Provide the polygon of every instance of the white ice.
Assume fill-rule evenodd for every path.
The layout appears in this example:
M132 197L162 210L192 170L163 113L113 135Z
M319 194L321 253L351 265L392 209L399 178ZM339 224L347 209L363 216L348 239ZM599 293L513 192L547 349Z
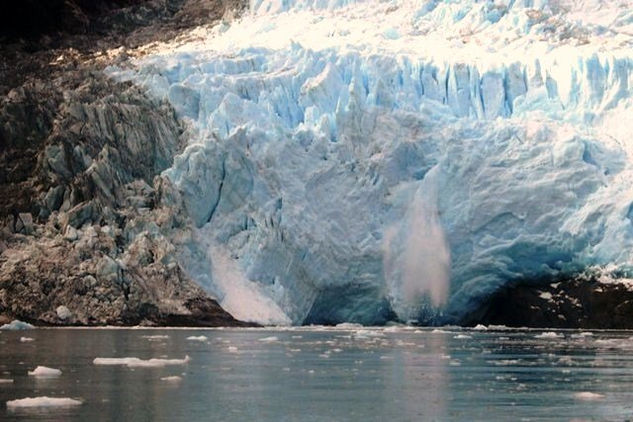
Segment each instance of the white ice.
M176 365L182 365L187 364L191 360L189 356L182 359L166 359L154 358L145 360L135 357L113 358L106 358L98 357L93 360L93 365L118 365L130 367L162 367Z
M189 126L189 145L164 174L176 185L196 230L179 237L180 262L189 274L237 318L269 324L358 322L367 324L382 322L396 315L401 321L441 318L446 322L456 321L507 282L525 279L546 279L609 265L610 273L622 276L633 268L633 35L633 1L609 2L557 0L440 1L252 0L249 14L235 21L197 28L169 43L140 47L130 68L109 68L110 75L146 86L154 97L169 101Z
M44 396L39 397L26 398L7 401L6 404L8 409L41 407L67 407L81 405L82 401L70 398L61 398L63 397L56 398Z
M44 366L38 366L32 371L28 371L28 375L30 376L39 377L56 377L61 375L62 371L58 369Z
M18 320L13 320L13 321L7 324L0 326L0 330L23 330L32 329L35 327L34 326L28 323Z

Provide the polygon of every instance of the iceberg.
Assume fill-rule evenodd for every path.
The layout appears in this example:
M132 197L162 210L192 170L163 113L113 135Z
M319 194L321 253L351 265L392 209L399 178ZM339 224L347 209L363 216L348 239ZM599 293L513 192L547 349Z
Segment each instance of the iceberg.
M0 326L0 330L8 330L12 331L25 330L36 328L34 326L28 323L18 320L14 320L9 323Z
M146 48L126 66L108 68L110 76L143 86L155 97L168 101L190 128L188 145L163 174L179 191L194 230L180 238L179 261L185 271L237 318L266 324L383 323L389 320L454 323L501 287L516 280L548 280L606 266L626 275L633 262L633 145L631 136L633 75L633 2L498 0L493 1L253 0L246 15L230 23L198 28L172 42Z

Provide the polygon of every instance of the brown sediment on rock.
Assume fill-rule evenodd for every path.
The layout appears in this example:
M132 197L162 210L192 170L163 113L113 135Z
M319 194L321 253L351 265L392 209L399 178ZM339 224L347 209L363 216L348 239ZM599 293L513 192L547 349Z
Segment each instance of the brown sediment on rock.
M20 39L20 34L9 34L0 47L0 318L25 320L38 325L133 325L246 326L226 312L182 271L175 256L192 235L177 192L161 174L184 147L186 132L170 105L149 98L143 91L129 83L118 83L107 78L101 70L109 64L125 58L125 47L169 39L188 27L217 20L238 6L237 2L182 0L174 1L119 1L101 9L70 0L62 3L87 19L86 26L73 27L74 18ZM103 53L117 47L115 56Z

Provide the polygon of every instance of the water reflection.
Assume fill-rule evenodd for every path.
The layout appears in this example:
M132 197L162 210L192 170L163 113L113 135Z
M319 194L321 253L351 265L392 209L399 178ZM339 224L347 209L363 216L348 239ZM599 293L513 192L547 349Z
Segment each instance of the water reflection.
M603 332L590 336L572 332L538 338L538 331L501 331L465 332L457 329L437 331L402 328L373 329L359 328L341 329L303 328L287 330L36 330L28 333L35 341L21 344L20 333L0 332L0 378L10 378L15 382L0 384L0 420L158 420L181 421L214 420L231 421L254 420L269 421L290 420L313 421L348 420L444 420L537 419L554 417L620 420L633 416L633 340L628 332ZM76 408L8 411L4 404L7 400L40 396L80 398L84 403ZM191 356L189 364L158 367L94 366L94 357L180 358ZM58 378L38 379L26 374L39 364L63 370ZM208 340L188 341L187 337L205 335ZM179 383L162 379L175 376L183 378Z

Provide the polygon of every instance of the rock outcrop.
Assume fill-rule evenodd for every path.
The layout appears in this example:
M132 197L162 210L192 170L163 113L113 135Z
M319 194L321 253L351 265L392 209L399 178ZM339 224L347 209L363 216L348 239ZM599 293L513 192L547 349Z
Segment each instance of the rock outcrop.
M54 42L50 33L13 34L0 48L3 66L0 70L0 262L0 320L19 319L39 324L60 325L244 325L224 311L183 273L175 258L175 239L186 239L189 234L187 217L181 213L180 196L160 174L183 147L185 130L169 105L152 100L134 85L109 80L102 71L104 66L125 58L125 46L176 34L179 27L221 17L231 5L206 1L204 7L185 1L114 2L104 9L84 2L65 1L61 12L74 11L73 19L50 26L42 25L42 31L54 31ZM27 37L28 41L14 41L19 34ZM84 16L85 26L74 26Z

